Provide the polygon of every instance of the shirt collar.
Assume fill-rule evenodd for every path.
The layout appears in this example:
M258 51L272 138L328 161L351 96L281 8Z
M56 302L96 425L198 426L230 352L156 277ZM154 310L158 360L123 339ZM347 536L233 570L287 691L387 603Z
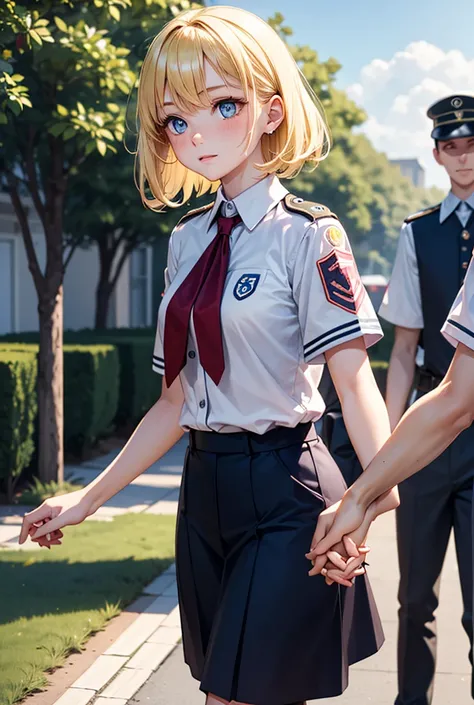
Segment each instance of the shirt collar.
M467 203L470 207L474 209L474 193L469 196L469 198L464 201L462 201L450 191L446 197L441 203L440 214L439 219L441 224L456 210L461 202Z
M233 202L247 230L252 231L268 212L269 212L281 201L288 192L275 175L270 175L260 180L234 198ZM220 186L217 192L215 201L212 209L210 213L209 226L210 227L223 205L227 200L223 192L222 186Z

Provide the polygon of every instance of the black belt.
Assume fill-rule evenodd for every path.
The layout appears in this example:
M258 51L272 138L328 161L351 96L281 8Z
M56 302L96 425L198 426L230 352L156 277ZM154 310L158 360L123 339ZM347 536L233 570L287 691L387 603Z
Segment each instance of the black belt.
M440 375L435 375L425 370L421 370L417 373L416 386L417 390L423 392L427 393L438 387L444 377Z
M263 434L259 434L251 432L222 433L201 431L191 429L189 435L189 442L190 448L215 453L242 453L249 455L261 452L278 449L306 441L314 440L318 438L312 423L300 424L293 428L289 428L280 426L270 430Z

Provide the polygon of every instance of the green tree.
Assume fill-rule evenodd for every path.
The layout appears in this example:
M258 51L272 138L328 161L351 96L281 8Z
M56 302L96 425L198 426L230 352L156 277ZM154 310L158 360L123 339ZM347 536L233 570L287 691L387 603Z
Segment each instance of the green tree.
M359 263L364 267L371 261L376 261L379 269L393 260L397 236L404 217L427 205L437 202L441 196L438 190L415 188L409 180L401 175L399 169L391 164L385 155L377 151L364 135L354 133L354 129L360 127L367 119L366 113L349 98L346 93L335 87L336 78L341 66L336 59L330 58L325 62L320 61L317 52L310 47L289 44L290 50L309 84L323 105L332 135L332 146L329 156L323 160L315 171L302 171L298 177L287 184L288 188L310 199L324 203L337 213L347 228ZM268 21L288 44L292 34L292 29L284 25L284 17L278 12Z
M0 171L1 186L7 189L21 229L29 265L37 293L40 334L38 393L39 407L39 475L42 480L62 480L63 470L62 419L63 410L62 333L63 276L77 242L65 254L63 238L65 205L71 179L79 170L87 169L87 160L94 155L115 154L123 141L125 104L136 79L136 60L123 40L132 33L150 29L148 22L170 18L171 7L182 7L167 0L134 0L133 7L131 0L35 0L5 0L0 6L0 98L1 148ZM45 266L41 267L34 245L28 217L28 198L32 201L44 231Z
M96 289L95 329L106 329L111 297L123 267L129 256L139 245L152 243L159 238L166 237L183 213L170 210L157 214L144 207L139 194L133 183L134 178L133 157L122 147L117 154L109 154L104 158L93 154L88 160L88 170L80 169L71 179L70 188L65 210L65 223L66 241L71 249L81 246L97 247L99 258L99 276Z

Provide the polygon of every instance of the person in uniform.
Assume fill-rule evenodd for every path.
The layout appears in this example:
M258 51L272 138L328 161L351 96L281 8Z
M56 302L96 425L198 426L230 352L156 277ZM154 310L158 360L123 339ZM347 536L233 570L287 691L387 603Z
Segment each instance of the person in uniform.
M328 571L321 567L326 564L326 552L343 540L350 553L352 540L346 538L357 528L365 535L377 513L372 503L392 486L402 482L421 470L429 463L436 458L464 431L471 426L474 420L474 261L471 260L464 284L456 299L442 330L443 335L456 349L452 363L444 379L436 388L419 399L404 415L390 438L360 478L346 492L341 502L334 505L320 515L311 550L307 556L313 563L312 575L321 572L335 580L342 579L350 573L350 566L346 574L342 568ZM474 671L471 680L471 695L474 699ZM474 173L474 144L473 140L472 159Z
M392 428L396 427L404 409L412 382L417 345L422 331L424 363L417 381L418 399L439 386L448 371L454 351L440 331L469 264L474 240L474 96L454 95L439 101L427 113L434 121L432 136L436 141L434 156L445 168L451 180L451 191L441 204L407 218L402 228L397 255L391 281L379 314L395 325L395 342L390 362L387 389L387 402ZM425 465L427 453L424 445L435 441L426 437L430 426L413 412L397 429L389 447L394 448L395 440L409 437L408 418L413 425L411 437L417 439L412 458L405 454L407 480L400 485L400 506L397 511L397 539L400 563L398 668L399 690L396 705L426 705L432 698L436 653L435 610L438 604L439 580L450 533L454 529L464 608L462 622L471 644L469 655L472 665L472 610L473 588L472 561L472 495L474 471L474 426L469 426L454 440L459 432L459 423L452 427L445 417L446 431L438 440L448 435L453 442L449 449L421 472L414 474L417 463ZM460 304L460 298L442 331L446 338L472 346L472 325L463 324L472 303ZM376 462L378 468L385 462L385 477L389 478L393 464L385 451ZM472 284L464 289L464 297L473 293ZM360 483L367 487L370 479L365 474ZM431 410L431 402L418 408ZM391 479L397 482L402 478L399 473ZM445 394L448 384L445 380L442 388ZM443 399L441 393L432 399ZM454 370L446 378L452 380ZM447 418L448 407L442 415Z
M170 21L152 42L142 68L138 94L139 142L139 186L146 205L158 209L220 186L213 202L186 215L170 237L165 291L159 311L152 369L164 376L162 396L146 415L117 459L85 490L49 500L25 517L21 542L29 535L48 546L66 524L79 522L159 458L188 430L189 434L178 512L176 543L177 579L185 659L211 705L233 702L257 705L289 705L340 694L347 685L348 665L377 652L384 638L365 571L363 546L347 561L351 568L343 582L352 591L309 578L306 557L319 513L345 493L343 477L312 427L325 408L317 388L326 361L341 400L349 435L365 468L389 436L389 417L368 363L366 348L381 337L380 325L356 269L348 238L339 220L324 206L290 195L277 178L294 176L307 161L315 166L327 150L327 129L316 101L285 44L272 28L253 14L231 7L211 7L186 12ZM376 502L379 513L399 503L395 490ZM364 537L355 532L353 542L360 547Z

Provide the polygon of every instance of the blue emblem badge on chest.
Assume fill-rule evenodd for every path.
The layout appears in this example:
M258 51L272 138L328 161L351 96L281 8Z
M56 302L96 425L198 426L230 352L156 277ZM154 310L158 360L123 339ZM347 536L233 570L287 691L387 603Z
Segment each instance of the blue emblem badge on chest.
M250 273L244 275L239 279L234 288L233 293L234 297L238 300L242 300L252 295L255 291L258 285L260 278L260 274L254 274Z

